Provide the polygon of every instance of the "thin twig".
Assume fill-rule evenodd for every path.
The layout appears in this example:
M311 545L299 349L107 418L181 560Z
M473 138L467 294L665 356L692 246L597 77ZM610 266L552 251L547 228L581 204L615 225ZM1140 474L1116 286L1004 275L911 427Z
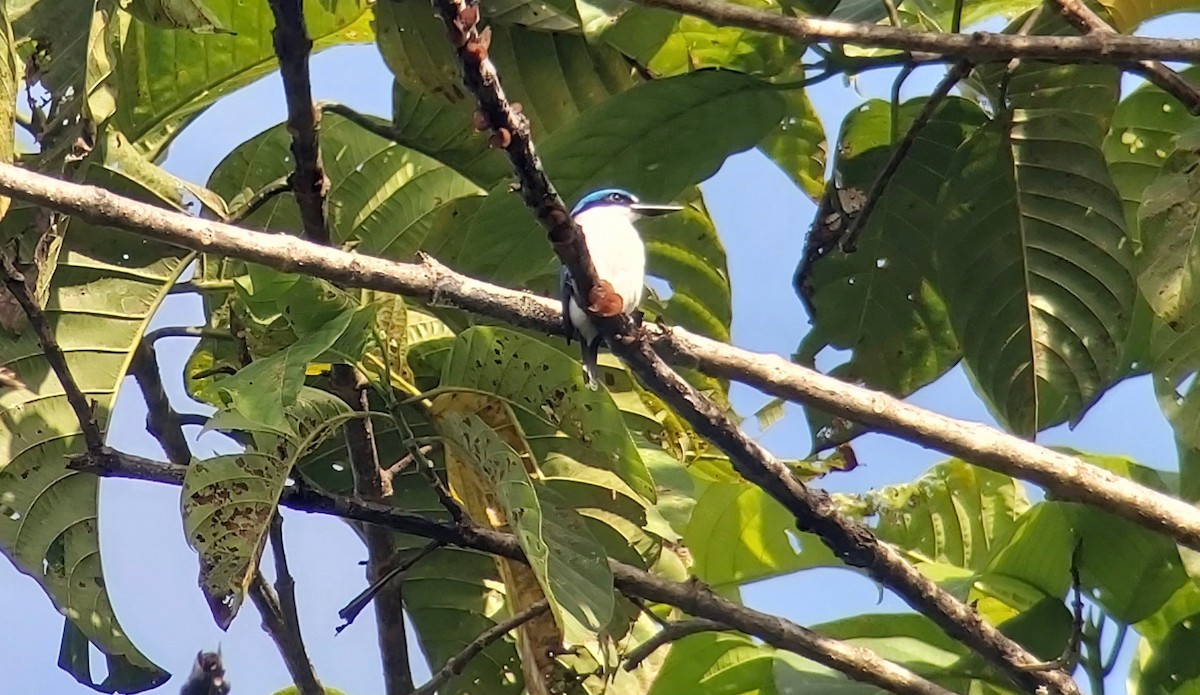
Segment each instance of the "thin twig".
M412 691L411 695L433 695L454 676L459 675L468 663L488 646L505 635L548 610L549 605L546 599L541 599L508 619L486 630L473 640L461 651L448 659L441 669L431 677L429 681Z
M294 161L294 169L290 181L301 215L304 235L315 242L328 244L330 239L325 220L325 197L329 188L329 181L322 167L317 138L319 113L313 105L309 67L309 59L313 44L307 33L304 17L302 0L270 0L270 6L275 18L275 27L272 33L274 49L279 62L288 111L287 128L292 137L291 150Z
M0 270L8 291L15 299L25 314L39 341L45 357L59 380L69 404L77 417L88 451L93 454L101 454L105 449L103 432L96 420L93 405L87 398L70 372L64 352L57 342L53 331L46 316L27 285L25 276L16 266L15 259L0 251Z
M278 195L286 192L292 189L292 175L285 175L271 182L256 191L239 207L230 211L228 222L232 224L240 223Z
M1200 551L1200 509L1078 458L1007 434L985 425L951 418L908 403L884 393L850 384L774 355L745 350L677 328L646 325L641 328L657 352L673 364L752 386L771 396L815 407L877 431L953 455L977 465L1040 485L1060 500L1084 503L1108 511ZM96 187L74 184L0 163L0 192L96 223L112 226L196 251L220 254L290 272L303 272L346 286L399 294L478 314L521 328L557 335L561 333L561 301L482 282L454 272L427 256L417 263L400 263L316 245L289 235L262 233L187 216L126 198Z
M1149 81L1173 96L1194 115L1200 115L1200 91L1177 72L1157 60L1137 60L1128 67L1142 75ZM1053 0L1058 7L1061 15L1078 28L1092 34L1117 34L1116 30L1081 0Z
M385 470L385 475L393 479L401 473L414 462L416 453L410 451L394 463ZM417 452L422 455L428 455L435 447L431 444L419 446Z
M143 335L143 342L152 345L163 338L210 338L222 340L229 340L233 338L226 332L210 329L206 327L180 326L168 326L149 331Z
M1200 39L1161 39L1115 34L1092 34L1077 37L1057 36L1019 36L987 32L951 33L905 29L866 23L853 23L809 17L791 16L728 2L713 0L633 0L638 4L670 10L702 18L720 26L737 26L792 38L802 43L826 41L869 47L938 54L968 60L975 63L1005 61L1014 58L1034 59L1049 62L1122 64L1142 60L1200 62Z
M343 608L338 611L338 616L345 622L335 628L335 632L340 634L344 629L350 626L361 612L375 597L384 588L433 552L445 545L440 541L435 540L429 542L417 552L404 560L373 582L363 591L350 600Z
M171 406L161 379L154 345L147 334L139 343L134 352L129 371L133 375L147 405L146 428L162 446L168 458L171 462L183 465L190 463L192 455L183 431L183 422L179 413Z
M768 493L794 516L798 529L815 534L847 564L865 569L871 577L893 590L909 604L1000 669L1008 677L1025 688L1054 690L1068 695L1080 692L1068 673L1056 672L1029 672L1025 667L1039 660L1025 648L979 618L971 608L918 571L893 548L879 540L866 526L841 513L825 492L806 488L785 464L740 430L723 409L669 368L627 316L621 313L621 301L606 280L598 278L579 228L543 170L531 139L528 120L507 101L494 65L487 55L491 32L478 30L479 7L464 0L433 0L459 61L464 87L477 98L480 120L493 130L492 143L507 152L524 201L546 231L558 258L571 274L579 302L610 347L649 390L665 401L678 415L725 454L739 474Z
M727 631L731 628L725 624L712 620L699 618L672 622L667 624L656 634L627 653L623 667L628 671L634 670L646 659L658 649L667 644L701 632Z
M896 146L887 162L874 181L861 210L855 215L851 216L851 222L842 243L843 250L849 253L855 251L859 239L870 217L920 133L931 119L937 108L957 83L968 75L973 65L967 61L960 61L950 68L945 76L933 90L910 126L905 136Z

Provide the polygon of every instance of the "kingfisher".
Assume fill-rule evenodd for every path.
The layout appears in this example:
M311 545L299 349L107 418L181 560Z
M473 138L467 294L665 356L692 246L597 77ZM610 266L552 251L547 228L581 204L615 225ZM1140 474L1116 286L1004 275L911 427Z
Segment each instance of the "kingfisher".
M633 223L641 217L662 215L684 209L678 205L654 205L642 203L631 193L618 189L603 189L585 195L570 213L581 229L598 278L608 282L622 301L621 312L629 314L635 311L644 297L646 256L644 245ZM565 265L560 271L564 329L568 342L575 336L581 341L584 371L588 386L594 390L598 385L597 355L603 338L578 303L573 280Z

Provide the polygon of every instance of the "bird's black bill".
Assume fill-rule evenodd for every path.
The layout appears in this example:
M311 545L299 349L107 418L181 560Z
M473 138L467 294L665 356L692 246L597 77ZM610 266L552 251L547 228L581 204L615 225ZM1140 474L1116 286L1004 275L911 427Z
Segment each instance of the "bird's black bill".
M646 216L657 216L679 211L685 208L680 205L657 205L636 203L630 206L632 210L641 215Z

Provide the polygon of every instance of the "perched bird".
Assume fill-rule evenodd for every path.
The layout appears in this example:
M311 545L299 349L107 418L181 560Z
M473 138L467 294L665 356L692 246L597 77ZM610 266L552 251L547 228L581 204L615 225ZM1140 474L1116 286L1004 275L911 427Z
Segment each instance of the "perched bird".
M633 223L640 217L659 215L681 210L683 206L642 204L632 193L617 189L603 189L584 196L570 214L582 230L584 239L599 279L608 282L622 301L621 311L628 314L635 311L643 298L645 290L644 281L646 260L645 247ZM572 337L578 337L581 343L584 369L589 387L595 389L598 384L597 354L602 338L578 302L573 280L567 268L563 267L560 274L563 306L564 331L569 342Z
M230 691L230 683L225 678L225 672L219 649L217 652L199 652L193 665L192 670L187 680L181 688L180 695L227 695Z

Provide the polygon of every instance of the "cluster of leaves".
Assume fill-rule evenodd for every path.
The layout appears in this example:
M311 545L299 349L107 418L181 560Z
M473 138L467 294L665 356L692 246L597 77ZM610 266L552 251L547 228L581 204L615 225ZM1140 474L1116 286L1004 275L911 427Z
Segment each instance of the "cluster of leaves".
M16 207L0 226L36 269L47 316L102 426L151 314L184 272L204 291L209 330L187 365L191 394L219 410L208 426L236 438L245 451L191 465L183 489L184 528L200 556L200 584L220 625L234 619L258 560L272 509L290 479L340 492L354 488L339 424L371 417L380 461L417 460L394 478L393 505L443 517L425 465L449 485L476 521L515 532L531 562L528 568L449 547L434 551L405 575L405 601L425 653L435 668L508 613L545 596L551 615L490 646L447 686L454 691L521 692L535 654L527 644L564 641L580 648L554 663L560 677L615 694L849 688L843 677L738 635L697 635L680 641L630 673L614 667L654 624L613 590L607 557L680 579L692 574L733 597L746 582L841 562L759 489L746 482L614 362L606 363L603 390L584 388L578 363L560 339L490 326L477 317L221 258L193 256L105 228ZM975 98L949 98L923 132L867 227L857 254L831 254L813 269L815 328L801 353L813 355L828 345L852 351L838 375L905 396L962 360L998 419L1022 435L1078 417L1107 387L1132 373L1152 369L1187 450L1200 450L1190 392L1177 393L1195 369L1191 258L1193 162L1200 149L1190 118L1158 90L1144 88L1118 101L1118 72L1108 67L1027 64L1008 74L981 68L973 78ZM482 4L504 89L529 117L546 169L566 199L614 183L649 199L688 201L687 211L645 224L650 269L671 291L646 301L650 314L725 341L732 317L724 251L698 188L730 154L757 147L812 197L825 188L825 134L802 88L801 48L783 39L624 3L497 1ZM22 72L30 84L36 142L21 162L178 210L200 203L206 214L284 233L300 233L300 210L286 194L242 216L248 202L291 172L290 135L282 123L235 147L203 186L175 179L155 165L174 136L212 101L274 68L270 12L239 0L97 0L87 12L63 0L11 2L2 21L7 69L0 69L0 132L10 131ZM509 190L507 162L477 132L442 25L423 1L324 0L305 4L315 48L374 40L395 78L392 119L358 116L327 106L320 132L332 244L401 261L427 252L458 271L497 283L549 292L557 264L534 219ZM1155 692L1190 665L1186 627L1200 600L1187 574L1190 560L1167 541L1094 510L1052 501L1031 505L1016 482L951 460L915 483L840 501L937 579L1040 655L1057 656L1071 627L1065 597L1071 551L1082 538L1082 582L1107 616L1136 628L1146 643L1136 685ZM29 388L0 391L0 551L41 584L67 619L60 663L79 679L105 691L148 689L166 677L123 633L108 601L99 561L95 477L66 467L85 447L61 387L19 317L0 305L0 362ZM1007 692L1000 678L920 615L874 615L818 626L826 634L865 645L948 687ZM839 186L865 190L921 103L868 102L843 123L835 165ZM751 0L756 7L870 21L882 19L880 3ZM351 364L368 378L371 412L357 414L328 392L330 363ZM952 2L903 3L899 20L913 26L949 27ZM1178 495L1198 485L1109 460L1100 463ZM967 3L967 20L1028 10L1029 1ZM821 442L844 442L854 431L810 412ZM1137 26L1150 9L1129 2L1110 8L1123 29ZM88 669L89 642L108 656L108 677L95 683ZM693 373L694 382L723 402L724 384ZM418 552L423 540L397 535L401 554ZM799 462L796 470L815 476L830 463ZM1048 18L1034 32L1067 31Z

